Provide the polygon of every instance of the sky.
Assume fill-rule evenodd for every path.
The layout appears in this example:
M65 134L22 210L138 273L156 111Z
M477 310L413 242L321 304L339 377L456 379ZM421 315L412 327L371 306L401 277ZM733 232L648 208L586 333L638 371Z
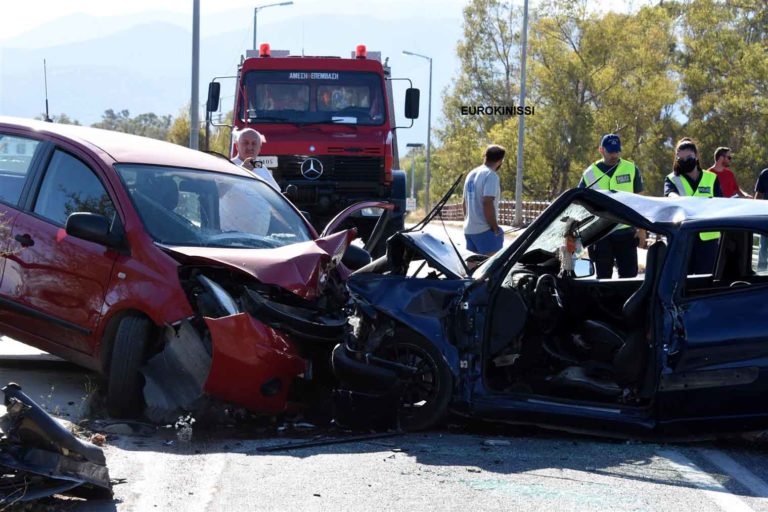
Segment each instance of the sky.
M394 76L411 78L422 91L423 103L426 99L429 68L424 60L402 55L400 50L405 49L433 56L435 69L432 105L432 128L439 127L441 113L440 98L444 89L450 85L459 63L454 51L456 40L460 37L462 10L469 0L294 0L293 5L270 7L259 11L258 22L259 42L271 41L273 48L288 49L297 54L306 46L308 54L341 55L343 49L352 49L356 43L367 43L370 50L386 50L385 56L390 57ZM186 30L191 28L193 0L34 0L30 2L8 0L2 2L0 21L0 76L2 76L3 49L51 48L102 37L125 29L127 24L138 25L152 20L170 22ZM245 19L230 19L232 10L252 13L251 8L281 1L276 0L200 0L202 37L222 34L238 48L250 47L252 40L252 14L245 15ZM353 29L333 37L316 36L310 40L310 33L323 34L320 30L311 31L309 24L318 17L338 14L378 20L393 20L389 25L395 31L390 34L355 34ZM51 98L59 110L86 123L94 122L97 118L89 118L72 105L73 96L70 91L57 90L56 70L61 61L48 56L48 71L51 81ZM418 34L413 28L398 31L404 24L401 20L415 21L420 19L441 20L456 20L455 25L437 33ZM588 8L597 12L611 10L622 11L651 0L588 0ZM422 112L413 129L404 133L400 146L411 140L419 140L426 131L427 105L422 104ZM85 28L67 30L67 16L76 25L73 15L81 13L103 18ZM213 76L234 74L240 54L239 50L214 70ZM154 109L138 105L132 108L132 113L154 110L160 114L176 114L182 99ZM12 87L31 87L26 83L5 83L6 96L12 93ZM201 76L200 102L204 100L205 86L210 76ZM397 90L403 83L395 83L395 103L399 108L401 92ZM130 92L136 96L154 94L150 88ZM34 96L34 109L38 108L40 93ZM542 0L530 0L529 6L533 8ZM205 48L201 48L202 60L206 57ZM179 59L188 59L188 55L179 54ZM38 76L33 87L40 86ZM345 41L343 47L338 44L341 39ZM517 5L524 0L512 0ZM116 104L107 107L124 108ZM13 95L18 106L20 99ZM77 55L67 55L75 60ZM326 48L331 41L334 46Z
M97 16L113 16L162 10L177 12L181 15L191 16L193 0L133 0L129 2L106 0L38 0L33 2L3 2L0 20L0 42L17 36L39 25L76 12L82 12ZM273 7L259 11L259 25L271 21L281 21L297 15L326 14L330 12L343 12L348 14L371 15L381 18L401 17L407 13L414 17L427 16L437 11L447 16L454 14L460 17L465 0L295 0L293 5ZM204 21L205 15L244 7L267 5L278 1L220 0L200 0L201 16Z
M189 0L133 0L129 2L106 0L37 0L32 2L3 1L0 19L0 42L17 36L37 26L75 12L83 12L98 16L113 16L161 10L177 12L181 15L191 15L193 2ZM316 13L342 12L350 14L371 15L382 18L407 16L419 17L432 15L437 12L446 17L461 16L461 10L467 0L296 0L292 6L271 7L259 12L260 20L280 21L300 13L304 15ZM275 1L225 0L201 0L201 16L243 7L266 5ZM596 11L631 9L640 0L589 0L588 6ZM538 0L531 0L529 6L534 6Z

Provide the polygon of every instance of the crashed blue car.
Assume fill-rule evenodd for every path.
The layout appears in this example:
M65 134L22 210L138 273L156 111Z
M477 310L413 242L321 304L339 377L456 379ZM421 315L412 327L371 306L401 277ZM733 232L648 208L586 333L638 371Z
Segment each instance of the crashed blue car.
M389 239L387 255L354 273L347 283L354 303L353 334L333 352L333 368L342 388L372 399L397 393L401 425L415 430L435 426L449 414L568 430L632 436L754 430L768 428L768 272L757 267L760 236L768 236L768 202L735 199L659 198L616 192L574 189L563 194L506 248L473 269L451 244L436 239L416 226ZM585 249L622 224L648 231L649 249L639 250L641 265L637 278L597 279L587 251L574 251L568 237ZM717 257L708 273L691 274L697 238L702 233L719 232Z

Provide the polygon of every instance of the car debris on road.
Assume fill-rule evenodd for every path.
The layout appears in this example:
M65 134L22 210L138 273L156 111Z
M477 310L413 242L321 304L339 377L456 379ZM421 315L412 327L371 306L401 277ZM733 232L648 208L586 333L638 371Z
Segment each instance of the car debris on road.
M59 494L98 499L112 499L112 486L103 451L97 445L78 439L24 393L18 384L10 383L4 387L6 414L0 418L3 436L0 440L0 466L3 474L0 480L0 504L6 505L18 502L24 502Z

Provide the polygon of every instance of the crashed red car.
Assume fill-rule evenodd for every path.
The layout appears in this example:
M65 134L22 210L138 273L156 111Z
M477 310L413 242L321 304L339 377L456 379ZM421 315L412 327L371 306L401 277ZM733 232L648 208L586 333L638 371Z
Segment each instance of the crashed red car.
M351 229L319 236L298 210L270 186L227 160L167 143L115 132L0 117L0 223L7 227L0 248L0 332L102 373L106 377L108 410L115 416L139 415L145 405L160 418L179 410L189 410L200 396L213 396L257 411L273 413L285 410L295 381L319 378L312 363L320 357L323 361L343 333L346 320L341 314L347 268L340 263L343 257L352 267L370 261L364 251L349 245L355 235ZM367 207L392 207L381 203L367 203L349 208L329 229L341 225L344 216Z

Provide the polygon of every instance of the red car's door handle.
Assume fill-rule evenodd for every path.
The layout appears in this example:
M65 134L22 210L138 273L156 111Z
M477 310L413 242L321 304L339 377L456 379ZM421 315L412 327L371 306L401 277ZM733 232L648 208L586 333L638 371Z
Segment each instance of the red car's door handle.
M34 241L30 235L29 234L25 234L23 235L17 235L14 237L17 242L23 247L27 247L32 246L34 245Z

